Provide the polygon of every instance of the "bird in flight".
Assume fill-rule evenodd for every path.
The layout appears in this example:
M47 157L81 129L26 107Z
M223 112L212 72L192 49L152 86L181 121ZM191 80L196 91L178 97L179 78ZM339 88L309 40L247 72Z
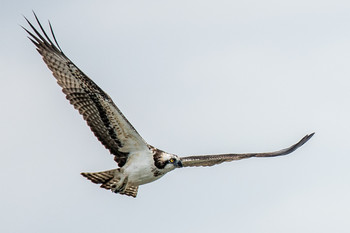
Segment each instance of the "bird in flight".
M53 74L66 97L73 106L81 114L96 137L114 157L115 162L118 164L118 168L110 170L98 172L84 172L80 174L105 189L121 194L136 197L139 186L145 184L155 181L176 168L203 166L211 166L226 162L254 157L272 157L286 155L294 151L308 141L315 134L313 133L305 136L297 143L285 149L272 152L235 154L234 153L211 155L201 155L181 157L174 154L168 153L148 144L139 134L114 103L110 96L106 93L86 75L64 54L59 45L53 32L50 22L49 25L52 37L51 39L43 28L34 12L33 12L37 23L40 29L36 29L29 20L25 18L31 29L22 28L29 34L28 38L33 42L44 61Z

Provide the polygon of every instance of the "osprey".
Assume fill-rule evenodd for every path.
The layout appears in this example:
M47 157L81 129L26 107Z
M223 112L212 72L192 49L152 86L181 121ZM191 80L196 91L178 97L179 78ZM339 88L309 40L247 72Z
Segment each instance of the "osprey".
M80 173L86 178L106 189L121 194L136 197L139 186L148 183L155 181L176 168L198 166L212 166L221 163L253 157L271 157L285 155L294 151L305 143L312 137L314 133L307 135L295 144L287 148L278 151L263 153L228 154L204 155L181 157L161 150L147 144L114 103L111 98L73 63L62 51L55 37L50 22L49 25L54 43L46 33L34 12L33 12L41 33L25 18L33 32L23 28L30 36L29 38L35 45L38 51L42 56L44 61L53 74L69 102L78 110L94 134L98 139L114 156L114 160L118 164L118 168L106 171L90 173L86 172Z

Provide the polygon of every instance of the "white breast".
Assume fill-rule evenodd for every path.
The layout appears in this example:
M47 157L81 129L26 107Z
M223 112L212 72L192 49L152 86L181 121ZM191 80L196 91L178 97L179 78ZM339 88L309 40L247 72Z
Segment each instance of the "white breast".
M140 185L152 182L158 179L164 175L164 174L159 175L159 174L155 177L154 172L156 168L154 164L153 156L152 152L147 150L148 151L143 151L135 152L131 155L130 156L126 164L121 168L121 172L128 177L128 182L133 184L136 185Z

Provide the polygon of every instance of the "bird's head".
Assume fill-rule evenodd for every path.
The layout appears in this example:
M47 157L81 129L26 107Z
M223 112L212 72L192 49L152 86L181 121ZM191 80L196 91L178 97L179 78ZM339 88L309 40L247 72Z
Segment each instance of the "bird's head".
M167 163L167 165L173 166L175 168L179 168L183 167L181 160L178 156L174 155L172 155L168 158Z
M164 152L164 151L157 150L157 151L154 155L154 160L155 166L159 169L163 169L167 171L170 171L176 168L180 168L183 166L181 160L178 156Z

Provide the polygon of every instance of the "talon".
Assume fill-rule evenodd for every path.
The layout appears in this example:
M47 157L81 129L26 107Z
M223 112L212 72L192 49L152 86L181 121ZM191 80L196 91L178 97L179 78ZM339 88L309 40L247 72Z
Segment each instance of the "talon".
M125 180L120 180L116 183L113 183L111 186L111 191L115 193L118 193L123 192L126 187L127 183L127 179L123 179Z

